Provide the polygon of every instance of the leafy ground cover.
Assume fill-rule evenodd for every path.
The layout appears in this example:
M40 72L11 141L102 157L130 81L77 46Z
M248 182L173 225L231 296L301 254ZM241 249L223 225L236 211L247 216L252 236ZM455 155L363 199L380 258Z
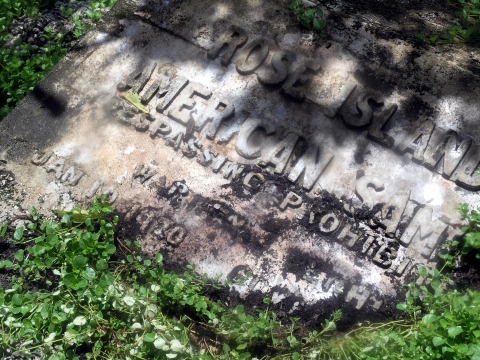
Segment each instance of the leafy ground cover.
M31 91L38 82L67 52L69 46L64 40L65 34L52 31L49 27L44 28L41 36L45 39L42 46L33 45L18 39L12 44L7 45L9 28L14 20L24 16L35 19L41 9L51 7L56 1L3 0L0 5L0 121ZM85 13L88 22L82 20L78 14L74 14L72 9L62 8L62 17L70 18L74 25L74 36L78 39L90 28L90 24L98 21L101 16L100 9L112 6L116 0L99 0L90 2L90 7Z
M57 212L58 220L41 220L35 209L31 209L31 220L26 228L20 227L14 231L3 225L0 231L0 237L9 237L18 247L13 259L0 261L0 271L12 275L11 285L0 289L0 353L4 358L13 355L51 359L78 359L82 356L97 359L384 359L480 359L480 292L471 290L462 293L450 287L448 277L436 269L419 268L418 275L424 280L410 283L405 301L396 306L406 314L406 319L356 328L346 334L336 334L335 322L341 318L341 312L337 310L321 329L308 332L297 326L295 317L283 325L268 306L270 299L264 299L265 308L249 314L241 305L229 309L204 294L208 287L225 286L198 275L190 265L180 274L166 271L162 265L163 258L159 253L152 259L142 257L138 243L118 239L114 233L120 219L112 214L113 208L102 199L94 201L90 210L75 209L68 212ZM456 244L450 244L445 253L452 253Z
M456 24L448 27L447 33L439 35L434 35L427 38L423 35L418 35L416 36L422 40L426 40L432 44L459 43L470 43L480 41L480 0L453 0L452 2L456 5L458 9L456 13L458 20Z
M299 0L295 0L290 3L288 7L296 13L301 24L303 26L308 29L313 30L315 33L323 38L326 36L325 32L326 22L324 19L324 14L322 10L318 8L307 9L303 3L304 2Z

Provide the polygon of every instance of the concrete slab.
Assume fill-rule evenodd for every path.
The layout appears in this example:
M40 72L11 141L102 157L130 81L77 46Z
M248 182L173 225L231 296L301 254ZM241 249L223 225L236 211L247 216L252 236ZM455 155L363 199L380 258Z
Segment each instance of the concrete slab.
M468 65L468 48L461 47L453 54L393 37L386 39L371 33L371 23L354 14L343 18L331 7L323 7L329 17L331 42L324 42L301 29L284 2L214 1L120 1L97 30L90 32L79 44L0 125L1 195L0 221L15 219L33 205L46 215L51 208L64 209L88 205L93 197L105 193L125 220L120 236L140 239L144 251L152 255L161 251L172 263L192 263L200 273L234 280L251 270L253 276L243 285L231 289L254 305L264 297L271 296L277 310L316 322L340 307L354 318L374 319L391 315L403 284L421 263L434 268L441 243L459 234L460 220L455 208L460 201L479 206L480 175L474 173L480 163L478 118L479 74ZM390 27L401 26L392 20Z

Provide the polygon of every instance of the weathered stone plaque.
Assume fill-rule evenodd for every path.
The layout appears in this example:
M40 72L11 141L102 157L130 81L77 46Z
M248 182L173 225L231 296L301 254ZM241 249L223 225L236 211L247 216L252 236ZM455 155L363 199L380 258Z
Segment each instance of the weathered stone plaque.
M252 303L271 296L275 308L287 316L301 316L314 322L339 308L352 315L374 318L391 315L405 280L421 264L434 267L441 244L459 234L460 220L455 208L460 201L479 205L480 176L475 172L480 161L480 134L477 126L479 90L478 76L466 65L398 39L390 42L372 35L364 23L342 18L330 21L332 42L313 41L311 33L303 32L284 2L210 1L119 2L110 15L71 52L0 126L1 186L0 221L13 220L20 226L23 214L33 205L47 215L51 208L70 209L76 205L87 206L93 198L104 193L123 217L121 236L140 239L143 250L148 254L162 253L175 264L192 263L200 273L234 280L250 271L254 275L242 286L233 286L231 290Z

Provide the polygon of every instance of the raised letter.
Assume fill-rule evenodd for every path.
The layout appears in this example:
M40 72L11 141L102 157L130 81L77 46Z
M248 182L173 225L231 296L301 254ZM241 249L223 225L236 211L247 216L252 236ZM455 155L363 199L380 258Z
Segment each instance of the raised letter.
M245 44L248 38L245 31L241 28L235 25L231 25L228 29L213 46L207 53L208 59L214 60L218 56L222 49L226 46L225 50L221 58L221 64L226 67L230 62L237 48Z
M368 206L371 210L375 204L374 202L374 198L368 187L372 187L377 192L384 190L384 186L383 182L379 179L375 177L371 176L364 176L357 180L356 186L356 190L358 197L362 200L364 205Z
M184 133L183 132L179 132L177 133L171 137L165 137L165 142L167 146L172 146L176 152L180 146L182 142L184 137Z
M480 175L476 171L477 168L480 161L480 145L473 144L469 149L460 165L459 165L457 170L449 180L456 181L458 185L463 187L472 191L476 191L480 189Z
M308 76L304 73L307 69L316 72L321 66L312 59L305 59L297 66L289 76L287 80L282 87L281 91L300 101L304 99L305 95L299 90L293 86L298 82L305 85L308 80Z
M256 72L258 78L260 82L270 85L278 84L285 80L288 74L288 69L290 64L296 60L296 56L293 52L286 50L281 50L273 54L271 61L271 65L274 71L267 70L266 66L261 68Z
M47 172L51 172L53 171L55 172L55 176L58 180L59 179L62 177L62 173L64 168L65 161L64 159L60 159L53 163L45 167Z
M206 135L208 139L213 140L217 136L217 143L221 145L227 144L240 130L240 126L243 124L250 114L249 112L242 110L240 113L236 114L232 120L228 121L228 125L226 125L226 128L221 131L220 130L216 136L218 129L217 124L219 128L222 123L218 124L214 121L209 127Z
M295 208L299 207L302 203L302 198L293 192L289 192L282 203L279 205L280 210L285 211L288 205L293 208Z
M265 129L266 134L269 135L275 133L275 126L269 121L265 119L247 119L242 125L240 130L238 136L236 144L236 149L238 154L245 158L250 159L256 158L261 156L261 145L254 146L249 144L249 139L254 132L259 128Z
M132 88L133 91L138 94L143 88L148 81L156 66L156 64L153 60L149 59L146 63L138 68L134 71L127 77L126 84L128 88Z
M210 121L212 122L206 131L206 135L208 139L213 139L215 136L222 122L223 121L233 116L235 109L234 105L225 100L215 100L211 102L210 101L210 105L201 116L198 117L195 122L195 130L200 131L206 123Z
M415 130L411 132L406 134L402 141L398 144L396 148L399 152L404 153L410 149L413 153L413 158L423 162L423 154L426 148L434 128L434 124L430 121L425 121L424 123L418 126Z
M186 230L181 227L177 226L168 232L166 241L171 245L176 246L177 246L183 241L186 236Z
M375 240L376 239L372 236L368 236L368 237L364 243L361 252L363 254L365 254L368 250Z
M154 122L150 123L149 128L149 132L151 137L154 138L157 134L164 135L169 135L172 130L171 126L163 121L157 118Z
M332 212L323 216L320 220L319 226L320 232L324 234L328 234L332 233L337 230L338 227L340 223L337 216Z
M260 38L253 41L246 45L246 47L242 49L236 62L236 68L239 73L243 75L246 75L256 70L264 61L268 54L269 48L268 42L265 38ZM257 51L253 52L258 46L259 48Z
M76 186L79 181L85 174L82 170L77 170L79 171L75 172L75 169L72 165L63 175L61 178L61 181L64 182L68 181L71 186Z
M178 193L179 194L182 196L184 196L188 195L189 189L187 185L179 181L174 182L169 190L167 195L172 196Z
M196 160L197 160L197 162L203 166L207 166L211 164L213 159L211 155L217 156L217 153L210 149L205 149L204 152L199 154Z
M293 133L289 133L285 138L270 149L267 152L262 158L258 165L263 166L270 166L270 165L274 167L274 172L278 174L282 174L288 162L296 144L299 137L298 135Z
M361 236L351 231L352 225L349 224L344 227L341 232L338 236L337 239L343 242L347 239L349 239L347 246L351 248L355 245L356 242L359 238Z
M224 156L220 156L218 157L217 157L216 161L212 164L211 168L214 173L218 173L218 172L222 167L228 159Z
M117 198L118 196L118 192L112 187L111 187L107 189L104 194L107 198L107 201L111 204L113 204Z
M230 218L229 216L228 221L233 225L231 226L237 227L239 228L244 226L245 225L245 221L243 220L238 221L238 216L236 215L230 215Z
M357 299L356 309L361 309L370 296L370 291L366 290L363 286L361 288L357 285L352 285L352 286L346 297L345 302L349 302L353 299Z
M325 112L326 115L333 118L337 113L338 111L356 88L358 84L352 80L348 80L342 87L339 94L335 98L327 108Z
M407 204L410 197L410 191L405 192L400 192L395 194L390 200L382 209L382 217L383 219L381 223L386 227L386 235L390 237L395 237L395 232L405 209ZM388 217L390 213L390 218Z
M157 174L157 170L153 169L155 168L149 166L142 163L141 163L136 166L136 167L133 174L133 178L138 178L141 184L145 183L146 181L152 177Z
M244 169L244 165L241 165L234 162L231 162L225 166L223 173L224 178L227 179L231 176L233 180L235 178L242 173Z
M397 276L401 276L409 264L410 263L410 259L409 258L405 258L397 267L395 271L395 272Z
M392 260L396 258L398 252L394 249L389 247L389 246L385 244L380 247L373 259L373 263L374 262L381 267L386 268L390 267L392 263Z
M330 151L321 152L318 145L311 145L303 156L298 160L296 164L290 172L288 179L293 182L297 181L303 174L302 181L302 187L308 191L310 191L321 175L330 163L334 156Z
M448 225L437 219L433 220L432 217L432 208L428 207L425 207L418 210L399 240L403 246L408 247L412 242L412 248L425 257L429 257L434 249L439 238L443 231L444 231Z
M85 197L89 199L93 197L98 190L103 184L102 181L95 181L91 188L85 195Z
M243 182L243 186L248 190L252 190L252 186L250 183L250 182L253 177L257 178L260 183L264 183L265 182L265 178L262 174L253 172L249 172L245 177Z
M433 132L427 147L426 147L423 159L423 164L427 167L433 169L437 168L438 163L440 165L437 171L444 176L450 177L454 171L472 143L471 139L463 139L459 141L456 131L450 131L446 134L443 134L439 129L435 128Z
M38 166L43 165L48 161L53 154L53 152L48 152L40 154L41 153L35 152L31 160L31 161L33 164Z
M373 117L373 121L369 129L368 133L368 137L384 146L388 148L394 144L394 140L392 137L381 131L382 128L393 115L397 111L397 106L398 105L394 104L387 107L379 114Z
M158 90L160 93L164 94L167 92L171 82L170 78L162 74L154 74L154 78L151 84L148 88L144 89L140 95L140 99L145 103L149 102Z
M340 113L343 117L345 123L353 127L357 128L369 125L371 123L373 116L373 111L368 101L370 100L374 100L377 106L384 104L381 96L373 92L368 92L360 95L358 97L351 105L351 109L344 106L341 108Z
M197 96L207 99L211 96L212 92L205 87L199 84L190 83L185 91L175 101L170 108L168 112L169 117L186 126L191 117L191 112L195 106L197 102L192 97ZM188 111L184 111L185 108Z
M192 137L188 142L186 146L182 148L182 151L183 155L189 158L192 158L196 156L197 154L197 149L201 149L203 145L196 140L195 141Z
M188 84L188 79L182 77L178 77L171 82L169 87L163 91L156 94L160 98L157 100L156 109L159 112L163 112L172 102Z

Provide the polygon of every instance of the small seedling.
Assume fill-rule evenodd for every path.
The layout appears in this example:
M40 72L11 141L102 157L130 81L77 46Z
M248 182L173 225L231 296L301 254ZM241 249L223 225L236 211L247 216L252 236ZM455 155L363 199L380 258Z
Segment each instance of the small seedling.
M67 18L69 18L72 14L73 13L73 9L72 8L68 8L68 9L62 6L60 9L62 17Z
M305 27L313 31L322 37L326 36L324 31L326 26L326 23L324 19L324 14L322 10L317 8L307 10L303 4L302 0L295 0L290 3L288 7L294 11L297 15L301 24Z
M460 43L464 42L466 43L475 42L480 40L480 0L455 0L454 2L462 8L456 13L459 18L459 23L456 25L448 27L446 34L432 36L428 38L422 35L416 35L420 40L427 41L433 45L449 43Z

